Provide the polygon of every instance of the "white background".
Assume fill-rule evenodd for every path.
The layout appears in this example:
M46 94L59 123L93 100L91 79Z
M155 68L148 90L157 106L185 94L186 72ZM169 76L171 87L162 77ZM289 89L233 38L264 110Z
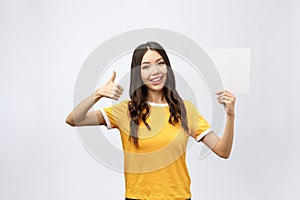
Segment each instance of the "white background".
M250 94L237 94L235 140L230 160L223 160L212 154L203 160L198 160L196 143L188 153L188 163L192 180L193 200L242 200L252 199L292 200L300 198L299 146L299 79L300 25L299 3L295 0L265 0L191 1L157 0L145 1L138 0L116 1L39 1L35 0L19 1L1 0L0 5L0 86L1 90L0 103L1 115L0 138L0 200L39 200L124 199L124 183L123 174L102 166L84 149L74 128L67 126L64 120L73 107L73 91L76 78L82 64L91 52L104 41L123 32L140 28L160 28L172 30L185 35L206 49L251 48Z

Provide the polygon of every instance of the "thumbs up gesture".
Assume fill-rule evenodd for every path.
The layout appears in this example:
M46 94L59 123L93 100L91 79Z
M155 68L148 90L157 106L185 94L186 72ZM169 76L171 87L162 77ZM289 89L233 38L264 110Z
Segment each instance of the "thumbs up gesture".
M114 70L112 76L110 79L106 84L98 89L97 88L96 94L98 94L102 97L105 97L113 99L118 100L122 94L124 90L122 86L114 82L116 77L116 73Z

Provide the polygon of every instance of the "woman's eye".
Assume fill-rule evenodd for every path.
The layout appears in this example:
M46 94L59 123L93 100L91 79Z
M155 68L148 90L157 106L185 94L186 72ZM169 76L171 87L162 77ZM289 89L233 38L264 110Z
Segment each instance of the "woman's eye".
M147 65L144 65L143 64L142 69L147 69L151 66Z
M159 62L159 65L164 65L166 63L163 62Z

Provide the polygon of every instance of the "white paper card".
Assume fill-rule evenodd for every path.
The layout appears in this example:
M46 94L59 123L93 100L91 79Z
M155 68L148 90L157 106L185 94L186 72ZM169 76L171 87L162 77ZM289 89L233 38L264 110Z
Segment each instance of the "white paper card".
M250 91L250 48L235 48L231 49L211 49L205 50L214 63L216 67L219 72L225 88L232 92L236 94L248 94Z

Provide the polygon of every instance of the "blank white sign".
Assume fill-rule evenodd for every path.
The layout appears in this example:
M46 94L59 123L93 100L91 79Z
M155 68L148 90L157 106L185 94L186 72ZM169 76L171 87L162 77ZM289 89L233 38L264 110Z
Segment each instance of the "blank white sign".
M205 50L214 63L218 71L223 82L224 87L230 91L236 94L248 94L250 91L250 48L236 48L232 49L215 49Z

